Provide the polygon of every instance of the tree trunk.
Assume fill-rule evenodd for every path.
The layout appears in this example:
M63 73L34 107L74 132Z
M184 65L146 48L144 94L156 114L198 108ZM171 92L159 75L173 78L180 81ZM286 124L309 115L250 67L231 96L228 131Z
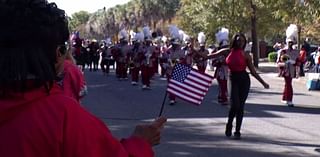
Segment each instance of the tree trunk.
M251 17L251 24L252 40L252 49L253 59L253 63L256 68L258 68L259 60L259 54L258 43L258 39L256 29L256 7L253 3L252 0L251 1L252 14Z
M153 29L156 30L157 26L157 21L155 20L153 20Z
M301 26L298 22L298 27L297 25L298 29L298 40L297 38L298 50L302 49L301 48L301 44L302 46L301 41Z

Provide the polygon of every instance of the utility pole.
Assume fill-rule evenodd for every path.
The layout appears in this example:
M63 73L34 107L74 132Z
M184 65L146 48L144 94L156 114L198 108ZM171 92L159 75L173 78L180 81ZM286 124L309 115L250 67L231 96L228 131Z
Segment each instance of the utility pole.
M253 4L253 0L250 1L252 11L251 16L251 25L252 41L252 49L253 59L253 63L256 68L258 68L259 61L259 57L258 40L256 28L256 5Z

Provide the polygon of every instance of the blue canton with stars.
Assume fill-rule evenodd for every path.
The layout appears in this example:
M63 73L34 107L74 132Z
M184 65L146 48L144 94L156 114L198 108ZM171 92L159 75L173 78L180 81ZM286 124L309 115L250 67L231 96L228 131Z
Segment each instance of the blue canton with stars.
M189 74L192 69L192 68L185 65L179 64L177 64L174 68L173 70L172 79L177 81L183 83L186 78Z

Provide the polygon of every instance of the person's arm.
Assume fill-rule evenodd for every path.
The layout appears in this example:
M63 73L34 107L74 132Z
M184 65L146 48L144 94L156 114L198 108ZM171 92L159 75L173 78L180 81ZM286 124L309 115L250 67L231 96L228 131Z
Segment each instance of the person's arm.
M229 52L230 48L224 48L222 49L221 49L214 53L207 55L203 56L204 58L209 59L215 58L221 56L222 55L226 56Z
M247 53L244 53L245 55L246 60L248 68L249 68L251 75L255 77L264 87L264 88L268 89L269 88L269 84L266 83L259 75L256 71L254 65L253 65L251 56Z
M137 126L133 134L128 138L123 139L120 141L114 137L104 123L97 118L86 111L78 103L77 105L74 101L70 102L65 106L68 108L65 112L65 120L63 124L63 134L61 138L61 144L62 156L67 157L153 157L154 155L152 148L153 145L159 144L160 138L160 131L166 121L165 117L157 119L154 123L150 124L143 125Z

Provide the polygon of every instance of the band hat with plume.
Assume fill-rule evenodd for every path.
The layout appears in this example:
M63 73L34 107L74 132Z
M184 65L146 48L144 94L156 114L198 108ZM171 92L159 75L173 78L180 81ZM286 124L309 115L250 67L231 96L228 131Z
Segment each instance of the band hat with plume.
M215 35L216 36L216 40L220 47L226 46L229 45L229 30L226 28L222 27Z
M138 32L140 33L136 33L134 39L135 37L135 41L138 42L143 42L145 38L144 37L144 33L142 32Z
M161 38L162 42L166 43L168 39L166 36L162 36Z
M135 40L136 31L135 33L132 29L130 32L131 41L135 41L136 39Z
M297 41L298 37L298 29L297 25L293 24L290 24L286 31L286 40L287 44L289 42L293 42L295 43Z
M145 40L150 40L148 41L152 40L152 36L151 32L150 27L146 26L144 27L143 28L143 32Z
M204 33L205 32L200 32L198 35L198 41L200 45L200 46L204 46L205 45L206 37Z
M179 30L179 39L181 40L186 44L190 42L190 36L186 34L183 30Z
M119 33L119 38L120 40L124 40L128 41L128 34L126 30L124 29L122 29Z
M169 27L169 31L171 38L171 43L174 44L178 44L180 45L182 40L184 39L182 38L181 37L181 36L179 32L179 28L178 27L174 25L170 25Z
M108 46L112 45L112 41L111 38L107 38L105 41L107 45Z

